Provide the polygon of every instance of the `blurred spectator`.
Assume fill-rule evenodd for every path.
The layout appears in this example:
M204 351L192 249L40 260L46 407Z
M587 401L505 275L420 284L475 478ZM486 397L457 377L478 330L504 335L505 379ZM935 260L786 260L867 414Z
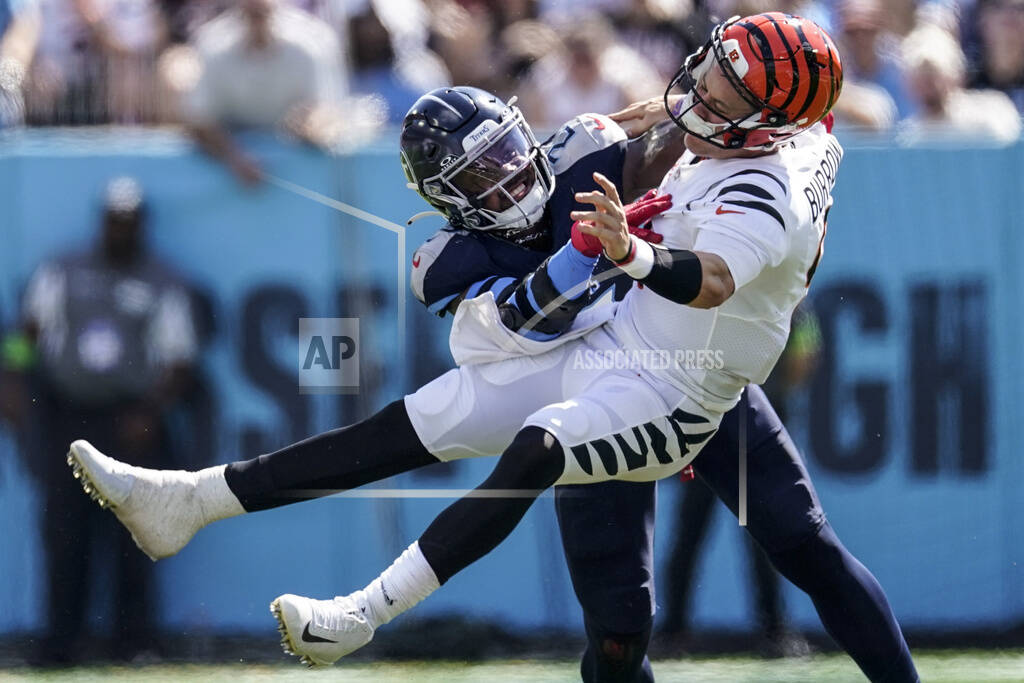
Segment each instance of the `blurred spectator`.
M897 106L890 94L881 86L871 83L852 80L844 81L842 91L833 111L836 116L837 135L846 128L850 128L873 132L881 132L891 130L899 120Z
M696 7L693 0L633 0L627 7L609 17L617 30L620 42L648 59L664 81L668 81L681 66L686 56L700 48L706 41L711 25L705 11Z
M901 140L907 144L942 140L946 141L970 139L984 140L1007 144L1017 140L1022 132L1020 115L1007 95L995 90L964 90L965 58L956 40L947 32L933 25L923 25L906 36L903 45L903 52L912 91L917 99L918 112L902 123Z
M942 29L959 38L961 23L965 10L974 4L973 0L965 2L958 0L924 0L916 3L914 14L914 22L911 26L911 30L924 25L931 25ZM909 30L902 35L909 34Z
M546 22L539 21L539 6L537 0L426 0L430 11L430 44L448 69L450 83L480 87L500 95L506 99L519 93L518 85L530 65L549 51L553 43L550 39L552 31Z
M980 0L977 27L980 38L980 59L970 86L976 88L990 88L1002 91L1012 99L1019 112L1024 113L1024 0Z
M837 20L838 28L838 46L843 60L844 84L851 82L880 86L891 97L900 118L904 118L913 113L913 98L909 92L899 50L898 38L887 30L886 6L879 0L844 0L838 4Z
M255 184L263 178L260 166L237 146L228 131L233 128L283 129L301 140L326 148L334 145L341 133L340 98L348 85L341 64L342 53L336 34L327 24L300 10L279 5L276 0L240 0L237 7L222 14L199 29L194 40L202 70L195 87L185 96L184 115L191 132L205 151L225 164L245 184Z
M501 70L504 75L504 82L494 92L507 101L513 96L520 96L526 93L528 98L531 87L528 82L531 71L536 63L545 56L560 48L561 40L556 31L548 25L540 21L527 19L516 22L505 28L499 40L504 61ZM521 102L520 106L530 106Z
M677 525L677 536L667 563L665 614L661 629L666 641L675 647L684 646L690 634L690 614L695 583L697 563L713 518L717 499L710 488L698 479L686 484ZM758 626L760 630L758 648L763 655L771 657L807 655L810 648L803 638L789 629L786 623L779 576L764 552L749 535L744 534L744 543L748 552L750 575ZM817 367L821 346L821 334L818 319L806 299L794 312L790 336L778 363L763 388L784 424L787 420L787 405L791 397L805 386Z
M591 14L576 19L571 26L565 27L562 47L538 60L532 68L522 95L522 107L527 118L540 130L551 130L581 113L618 111L627 104L661 94L665 84L655 70L642 56L617 42L612 26L600 15Z
M918 11L922 4L927 4L929 0L886 0L885 6L886 12L886 24L888 29L897 36L907 36L918 24ZM947 0L939 0L944 3Z
M516 22L526 20L538 20L540 16L540 4L538 0L488 0L497 16L497 29L499 33L509 26Z
M841 0L836 14L838 47L843 60L844 74L843 90L834 110L839 128L851 127L873 131L885 131L891 129L899 119L912 113L914 101L907 90L905 75L898 54L898 41L885 31L886 19L884 9L879 0Z
M432 46L448 68L453 84L474 86L498 93L504 93L502 82L504 76L498 66L501 62L499 47L495 34L498 18L493 10L485 3L468 3L464 5L452 0L438 0L432 4L431 20L432 34Z
M35 0L0 0L0 129L22 124L24 120L24 101L22 91L27 69L31 62L38 43L40 28L38 8Z
M540 17L547 20L553 19L562 19L568 16L574 16L596 11L608 13L622 12L628 8L633 0L539 0L539 9Z
M130 178L119 178L108 185L100 238L94 250L60 257L42 264L31 278L23 303L23 331L5 342L5 349L23 348L19 354L4 353L6 370L22 392L20 409L7 388L7 416L41 425L30 468L40 479L46 502L42 534L48 569L48 628L38 658L44 665L74 660L84 629L91 576L113 576L114 634L118 655L130 659L136 654L154 650L152 563L134 547L130 537L115 520L82 495L63 458L71 441L83 437L139 466L167 467L162 417L188 384L197 344L188 298L181 281L156 259L147 254L144 244L145 207L139 185ZM102 572L92 563L95 548L101 548L112 566ZM25 379L34 362L38 385L29 400Z
M423 92L444 85L448 80L447 72L441 67L441 74L437 73L440 60L421 45L407 45L402 59L397 55L390 31L382 21L373 3L367 2L364 10L349 17L348 29L351 45L352 91L357 94L379 96L387 107L387 117L390 123L397 124L401 122L409 108ZM422 69L422 59L433 62L427 70Z
M157 105L154 72L156 57L165 42L166 32L156 0L38 0L41 14L41 35L32 65L26 96L28 122L33 125L67 125L152 122L156 119Z
M159 0L160 7L167 30L167 39L170 44L187 44L199 27L208 22L234 4L234 0Z
M833 31L832 10L835 0L708 0L707 3L710 14L716 22L724 20L733 15L746 16L767 12L778 11L804 17L812 20L829 32ZM911 2L916 0L905 0Z

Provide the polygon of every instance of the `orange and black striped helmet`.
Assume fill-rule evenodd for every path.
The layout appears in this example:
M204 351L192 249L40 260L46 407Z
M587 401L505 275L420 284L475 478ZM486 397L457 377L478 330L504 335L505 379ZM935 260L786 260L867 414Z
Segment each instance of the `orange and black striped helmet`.
M842 65L834 41L821 27L807 19L778 12L741 17L734 17L715 27L708 43L687 59L670 83L665 95L666 108L674 121L687 132L722 148L773 150L778 143L805 130L826 117L838 98L842 84ZM752 114L741 119L726 118L702 100L695 87L702 75L716 63L731 84L752 109ZM693 110L699 102L726 122L707 122ZM668 94L678 85L686 95L674 108L668 108Z

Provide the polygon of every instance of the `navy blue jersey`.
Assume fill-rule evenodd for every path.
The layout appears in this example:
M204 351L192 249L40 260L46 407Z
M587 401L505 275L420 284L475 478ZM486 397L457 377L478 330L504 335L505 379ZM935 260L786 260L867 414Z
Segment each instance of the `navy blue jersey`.
M498 281L503 288L509 282L503 278L519 279L529 274L570 239L572 220L568 217L573 210L590 210L592 206L579 204L574 197L576 193L600 189L591 175L599 171L613 182L621 195L627 136L618 124L603 115L585 114L570 121L541 146L555 173L555 187L542 218L532 229L513 231L456 229L446 225L418 248L413 257L410 283L413 294L433 312L443 314L448 303L469 289L472 297L488 289ZM602 283L602 289L617 284L617 298L622 298L633 282L623 274ZM603 256L595 269L595 274L613 266Z

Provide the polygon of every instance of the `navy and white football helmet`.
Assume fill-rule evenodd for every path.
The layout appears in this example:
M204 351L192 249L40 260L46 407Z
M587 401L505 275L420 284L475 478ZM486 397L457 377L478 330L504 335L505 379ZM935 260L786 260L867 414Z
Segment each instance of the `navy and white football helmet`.
M554 174L528 124L512 100L507 104L496 96L478 88L461 86L435 89L419 98L404 118L400 141L402 166L411 186L455 227L480 230L527 228L539 219L554 189Z

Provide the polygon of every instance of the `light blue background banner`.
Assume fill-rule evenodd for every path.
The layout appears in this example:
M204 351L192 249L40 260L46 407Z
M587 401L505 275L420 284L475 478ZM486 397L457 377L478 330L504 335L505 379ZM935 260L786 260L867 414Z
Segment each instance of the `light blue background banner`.
M908 150L851 145L841 168L824 256L811 290L827 336L824 363L807 398L793 406L792 432L801 446L827 512L844 542L878 576L905 627L950 629L1005 626L1024 620L1024 512L1021 410L1017 398L1022 330L1020 311L1024 146L984 150ZM213 396L212 431L180 438L180 450L199 465L255 456L307 435L359 419L448 368L447 321L431 316L399 285L398 266L440 223L435 217L409 226L404 257L395 234L273 185L248 191L172 133L117 131L0 138L0 320L7 328L16 322L19 296L32 270L44 259L91 244L96 237L100 199L106 181L119 174L135 175L148 191L151 248L197 287L211 303L213 331L202 357L203 374ZM163 624L178 630L269 632L268 602L284 591L325 597L362 587L416 537L447 501L434 498L328 498L219 523L201 532L181 554L158 564ZM418 615L459 612L517 627L572 626L582 623L567 576L550 498L542 498L508 541L417 608ZM62 458L60 452L15 454L12 437L0 429L0 634L42 627L44 563L38 534L42 498L23 464L25 458ZM387 145L336 158L262 139L247 140L270 173L402 225L425 205L405 184L394 148ZM298 319L312 317L358 317L361 391L353 396L300 396L298 384ZM747 629L752 623L745 553L735 519L721 506L700 567L696 625ZM434 467L381 483L381 488L471 489L485 477L493 460ZM677 523L678 493L685 485L672 478L659 485L658 557L662 564ZM818 628L812 605L787 586L787 610L799 627ZM396 308L401 296L408 310L404 340L400 337Z

